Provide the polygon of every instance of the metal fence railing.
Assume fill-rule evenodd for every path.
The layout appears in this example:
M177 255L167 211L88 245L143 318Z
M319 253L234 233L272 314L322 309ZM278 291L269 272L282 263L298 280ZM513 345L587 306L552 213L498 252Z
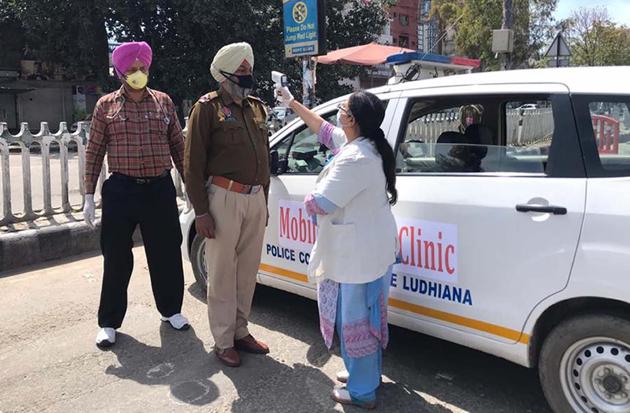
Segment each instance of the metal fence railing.
M0 182L1 191L0 206L0 226L35 220L42 217L49 217L56 214L80 212L83 207L84 195L85 150L89 133L89 122L78 122L76 130L70 133L65 122L60 123L58 131L52 134L46 121L41 123L39 132L31 134L28 123L22 123L20 131L15 135L10 134L6 123L0 121L0 164L2 175ZM181 178L175 168L172 169L178 196L182 197L184 192ZM107 175L107 167L104 161L97 189L97 207L100 203L98 196L102 183Z

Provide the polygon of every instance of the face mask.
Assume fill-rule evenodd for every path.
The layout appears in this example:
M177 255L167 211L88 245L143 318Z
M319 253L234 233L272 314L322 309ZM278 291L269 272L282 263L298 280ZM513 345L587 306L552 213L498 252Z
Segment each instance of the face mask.
M127 84L131 87L136 90L140 90L146 87L148 80L148 75L141 71L139 69L133 73L124 77Z
M255 83L253 75L237 75L229 72L221 71L221 72L230 82L226 84L229 90L233 97L240 99L244 99L251 93L255 86Z
M337 112L336 117L336 121L337 127L341 127L345 126L342 122L342 112L343 112L340 108Z
M233 75L239 80L235 83L242 88L251 90L254 88L254 84L255 84L253 75Z

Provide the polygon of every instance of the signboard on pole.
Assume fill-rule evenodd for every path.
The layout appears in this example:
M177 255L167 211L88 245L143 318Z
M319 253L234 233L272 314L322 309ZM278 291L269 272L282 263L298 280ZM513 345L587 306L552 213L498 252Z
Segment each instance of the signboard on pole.
M560 31L556 36L543 57L550 57L549 66L554 67L569 66L569 59L571 55L570 49Z
M310 56L324 53L325 45L325 0L283 0L284 34L285 57L290 58L302 56Z

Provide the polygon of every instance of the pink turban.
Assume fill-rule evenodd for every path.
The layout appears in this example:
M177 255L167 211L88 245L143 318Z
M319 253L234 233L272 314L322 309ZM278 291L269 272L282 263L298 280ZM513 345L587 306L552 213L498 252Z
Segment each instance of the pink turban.
M123 76L126 71L132 66L136 59L141 61L148 68L150 67L152 60L152 48L145 42L128 42L121 44L115 48L112 54L112 62L118 76Z

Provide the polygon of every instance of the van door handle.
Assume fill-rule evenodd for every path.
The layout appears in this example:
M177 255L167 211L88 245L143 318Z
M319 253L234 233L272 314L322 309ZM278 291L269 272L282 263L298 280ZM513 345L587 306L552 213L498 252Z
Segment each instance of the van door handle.
M567 215L567 210L565 207L549 205L549 206L545 205L529 204L518 204L515 209L519 212L533 212L546 213L550 213L554 215Z

